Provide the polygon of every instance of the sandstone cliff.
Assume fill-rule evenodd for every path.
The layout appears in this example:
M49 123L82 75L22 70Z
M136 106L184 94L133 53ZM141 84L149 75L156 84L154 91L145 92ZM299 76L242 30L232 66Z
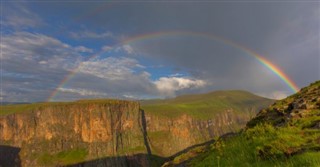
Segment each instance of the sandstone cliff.
M140 115L139 104L135 102L109 100L101 102L80 102L57 104L45 104L28 111L13 114L0 117L0 143L21 148L20 155L22 166L53 166L67 164L102 157L117 156L120 154L133 154L146 151L144 143Z
M1 106L0 119L0 145L13 147L12 157L16 155L19 149L19 156L13 161L24 166L61 166L66 165L75 166L159 166L163 160L170 157L191 146L211 140L223 134L239 130L259 108L272 102L269 100L250 95L246 99L241 92L241 98L232 99L219 93L219 97L211 97L218 100L218 102L206 97L205 104L210 104L205 108L200 106L199 111L187 112L190 110L179 111L179 115L175 110L169 110L169 114L175 114L174 118L160 111L154 111L145 106L141 107L138 102L134 102L118 100L86 100L64 103L42 103L5 106ZM0 166L9 163L0 158ZM202 111L202 117L195 117L194 113L198 114ZM224 104L218 108L211 107L217 104Z

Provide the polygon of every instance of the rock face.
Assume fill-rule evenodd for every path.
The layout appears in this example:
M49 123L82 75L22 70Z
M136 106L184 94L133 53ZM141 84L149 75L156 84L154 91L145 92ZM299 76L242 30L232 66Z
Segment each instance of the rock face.
M12 163L19 164L23 166L138 166L158 166L163 160L191 146L208 141L223 134L235 131L244 126L247 121L259 109L255 107L261 102L261 99L255 101L251 98L243 103L237 102L235 106L231 107L226 105L221 111L209 110L204 113L212 116L206 118L198 119L186 113L183 113L175 117L164 117L152 112L145 112L140 106L138 102L134 102L117 100L87 100L65 103L38 103L21 106L17 105L1 108L8 111L1 111L3 113L12 113L0 115L0 145L15 147L19 149L19 156L12 159ZM241 114L233 108L239 104L249 106L249 110L245 111ZM0 166L9 162L0 162Z
M245 115L237 115L231 111L227 111L220 114L216 114L215 118L210 118L203 120L196 119L188 115L183 115L179 117L170 119L157 116L149 114L146 115L148 136L150 145L153 153L164 156L170 156L186 148L196 144L203 143L221 135L227 133L237 131L241 127L243 127L250 118L249 114Z
M145 152L141 122L139 104L135 102L108 100L110 101L98 102L71 103L63 104L42 106L27 112L18 113L0 117L0 143L4 143L21 148L20 155L22 166L37 166L41 165L45 166L56 165L75 162L81 160L91 159L108 156L116 156L122 153L132 154L138 152ZM67 153L81 154L75 155L75 159L69 158L65 159L58 156L64 152ZM52 156L63 162L51 162L51 160L46 158Z

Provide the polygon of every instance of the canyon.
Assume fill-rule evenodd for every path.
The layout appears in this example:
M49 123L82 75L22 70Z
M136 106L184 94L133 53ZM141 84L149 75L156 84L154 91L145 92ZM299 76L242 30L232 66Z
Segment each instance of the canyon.
M274 101L243 92L232 91L228 92L211 93L203 95L179 97L170 101L166 100L150 101L132 101L107 99L95 100L81 100L73 102L61 102L26 104L2 106L0 118L0 141L1 151L0 166L31 166L159 166L166 160L195 145L213 140L223 134L236 132L245 126L246 122L261 108L265 107ZM219 103L224 104L217 107L210 106ZM239 96L236 101L229 99ZM166 111L158 111L162 107ZM174 107L170 109L165 108L169 106ZM200 110L204 112L199 116ZM211 100L210 104L207 99Z

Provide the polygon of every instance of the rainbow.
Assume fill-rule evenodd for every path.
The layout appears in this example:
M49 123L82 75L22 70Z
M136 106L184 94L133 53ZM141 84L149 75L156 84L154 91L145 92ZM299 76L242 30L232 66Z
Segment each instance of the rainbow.
M120 47L118 46L133 44L137 42L142 42L148 40L156 39L165 37L180 36L194 37L207 39L216 41L223 44L227 45L240 50L255 59L261 64L271 71L277 76L291 89L293 93L299 92L299 87L278 67L274 64L265 58L254 51L236 43L232 41L212 34L199 32L183 31L167 31L165 32L156 32L144 34L139 35L131 37L119 42L118 44L113 46L113 48ZM59 90L64 85L76 74L79 69L84 63L80 63L80 65L74 69L69 72L63 79L54 91L50 95L46 101L51 101L55 97ZM88 60L95 58L105 52L100 50L100 52L90 56Z

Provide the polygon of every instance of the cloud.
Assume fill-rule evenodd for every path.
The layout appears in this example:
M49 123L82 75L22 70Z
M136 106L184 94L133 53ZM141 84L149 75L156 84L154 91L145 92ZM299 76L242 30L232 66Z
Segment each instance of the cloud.
M186 89L194 89L203 87L207 85L208 84L206 81L202 80L189 78L177 77L162 77L157 80L153 82L160 93L160 94L165 96L170 97L174 96L177 91L180 91Z
M1 44L2 52L1 60L2 62L2 87L6 94L4 101L42 101L48 97L51 90L56 87L66 74L68 74L70 70L77 66L82 59L80 55L75 50L73 47L56 39L42 34L25 32L14 32L16 33L3 35Z
M77 39L86 38L91 39L89 38L94 39L99 39L110 38L114 38L114 34L110 32L96 33L96 32L85 30L87 31L75 32L70 32L71 37Z
M31 66L34 64L38 64L38 62L47 62L48 66L42 70L48 70L48 68L69 69L79 61L76 60L80 58L79 54L75 51L76 49L54 38L41 34L25 32L16 32L12 34L4 35L1 45L3 53L1 59L4 59L5 67L16 66L18 68L11 68L10 71L22 72L25 73L29 71L32 72L37 72L32 69L39 67L40 66ZM22 63L26 64L30 68L26 68L22 70L23 67L18 67L17 65ZM14 62L18 63L15 65Z
M42 19L35 13L33 12L28 8L26 3L20 3L5 3L6 6L3 9L3 13L2 11L3 17L3 25L17 29L22 29L30 27L36 27L44 25L44 23Z
M82 46L77 46L79 47L75 47L75 51L85 53L93 53L93 50L89 48Z
M119 58L109 57L102 59L93 59L82 63L78 71L86 74L90 74L101 78L105 78L109 80L126 80L128 76L133 74L135 69L137 68L141 68L141 65L135 59L123 57Z
M133 48L129 45L124 45L122 48L129 54L133 54L134 52Z
M37 63L41 64L47 64L48 62L44 60L42 60Z
M106 96L109 94L105 93L99 92L83 89L79 89L65 88L58 88L59 91L64 92L71 93L83 96Z
M180 77L185 75L181 73L175 73L168 76L171 77Z
M74 93L70 90L87 91L106 93L108 97L164 97L188 93L193 89L195 93L223 89L242 89L270 97L280 97L291 93L289 87L271 71L262 65L244 48L248 48L257 52L278 66L293 80L301 87L319 78L319 40L315 34L319 34L319 13L318 6L311 3L290 3L286 5L280 5L278 3L238 5L224 3L217 5L208 5L204 3L144 3L127 5L116 4L109 10L103 10L83 19L75 19L76 14L83 14L83 10L88 8L88 3L78 3L74 5L67 3L33 3L29 6L25 3L18 4L6 2L9 6L3 9L3 36L1 40L3 69L0 69L3 74L3 86L5 93L4 100L21 101L35 101L45 99L60 83L63 79L68 78L64 88L69 90L59 90L56 100L65 100L76 99L79 94ZM87 60L82 54L91 52L96 58ZM59 33L62 26L70 36L64 36ZM122 45L116 42L132 39L130 44ZM100 7L101 3L92 2L90 8ZM164 33L170 31L181 31L195 32L191 33ZM43 19L50 22L50 26L42 27ZM228 43L221 37L235 42L237 46ZM108 53L104 54L94 53L99 49ZM96 97L92 93L80 97ZM57 12L62 10L73 12ZM70 71L75 75L69 76ZM29 32L15 32L24 30Z
M108 52L122 52L129 55L134 54L134 50L132 46L130 45L129 45L113 46L115 47L107 45L106 45L101 47L101 51Z
M42 34L26 32L16 32L11 34L7 34L3 36L1 46L3 50L1 60L3 63L3 68L1 69L3 82L2 83L5 94L1 95L4 101L21 101L25 102L40 101L44 101L51 93L57 89L58 93L54 99L58 101L69 100L73 100L81 98L112 97L117 98L142 97L151 95L158 96L155 86L150 79L151 74L143 70L145 69L136 59L123 56L112 57L98 57L84 61L83 56L80 55L79 49L84 47L74 47L59 40ZM75 68L77 70L71 79L70 77L63 87L57 88L63 79L71 73Z
M133 5L123 5L120 10L106 10L90 20L91 25L95 25L117 31L124 34L128 39L158 32L163 35L155 36L151 39L147 38L136 40L130 44L138 54L139 58L143 55L150 59L159 60L176 68L184 69L193 76L203 79L215 81L215 86L208 86L207 90L224 89L243 89L255 92L263 91L268 92L276 90L289 90L288 86L278 77L269 74L269 70L264 67L251 55L240 48L248 48L260 54L278 66L294 81L301 87L319 78L319 40L318 36L319 32L319 7L313 3L298 3L294 2L279 6L277 2L254 4L249 2L244 5L235 5L231 3L225 3L217 5L208 5L204 3L186 3L182 5L178 3L144 3ZM206 34L201 36L176 35L172 33L166 36L164 32L171 31L180 31L180 30ZM214 36L218 36L233 41L240 49L224 42ZM113 16L119 16L115 20ZM301 65L302 62L309 65Z
M106 45L102 47L101 50L107 52L105 51L109 51L113 49L113 47Z

